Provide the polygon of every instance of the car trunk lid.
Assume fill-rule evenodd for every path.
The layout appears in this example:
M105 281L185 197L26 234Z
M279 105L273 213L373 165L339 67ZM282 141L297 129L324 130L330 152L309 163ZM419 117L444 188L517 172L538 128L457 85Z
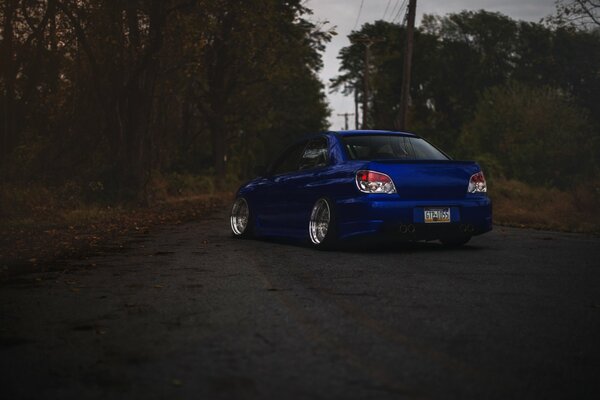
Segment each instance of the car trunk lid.
M399 196L404 199L436 199L460 199L466 196L470 177L482 169L473 161L465 161L443 160L436 161L426 160L378 160L369 162L367 168L370 170L387 174L393 181Z

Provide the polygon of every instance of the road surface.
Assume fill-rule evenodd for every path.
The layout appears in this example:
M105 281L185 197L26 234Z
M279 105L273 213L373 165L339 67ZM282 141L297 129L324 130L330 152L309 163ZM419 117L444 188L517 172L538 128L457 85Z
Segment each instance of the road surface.
M3 399L38 398L50 399L115 398L171 399L465 399L600 398L600 239L588 236L497 227L493 232L473 239L467 247L451 251L436 243L319 252L299 245L230 238L225 211L203 221L170 227L131 242L128 250L67 263L64 269L15 277L0 284L0 395Z

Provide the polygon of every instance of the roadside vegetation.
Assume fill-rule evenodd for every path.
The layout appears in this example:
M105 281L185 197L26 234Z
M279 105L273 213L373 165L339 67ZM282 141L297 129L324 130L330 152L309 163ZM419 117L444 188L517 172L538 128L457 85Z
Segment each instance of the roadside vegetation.
M0 208L5 212L0 222L0 278L20 273L61 267L52 265L55 261L67 258L78 258L102 253L107 250L114 251L128 246L129 241L141 238L161 226L167 224L176 224L199 220L230 203L236 183L218 187L212 178L176 174L156 180L152 183L153 200L142 207L134 203L116 203L98 196L93 201L87 190L95 191L99 188L83 188L72 181L59 186L33 185L28 187L3 185L0 189Z
M323 87L316 74L322 66L320 53L333 34L309 21L310 12L300 0L282 2L277 0L53 0L39 1L5 0L0 8L0 122L0 179L4 187L76 187L84 200L147 205L155 199L156 181L166 177L207 181L221 188L231 181L246 178L257 164L264 164L272 152L300 135L326 128L328 112Z
M600 203L600 182L578 185L567 190L529 185L520 181L499 179L492 182L490 186L490 196L493 201L493 215L495 224L524 228L584 233L600 235L600 215L592 211L596 209Z

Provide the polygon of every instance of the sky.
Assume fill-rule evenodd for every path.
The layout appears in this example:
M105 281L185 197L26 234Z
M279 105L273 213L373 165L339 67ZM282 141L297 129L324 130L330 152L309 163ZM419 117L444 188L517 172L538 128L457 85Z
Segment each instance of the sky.
M329 120L331 129L337 130L344 128L344 118L337 115L345 112L354 113L353 99L337 93L330 94L328 84L330 79L338 74L339 62L337 58L340 49L350 44L347 38L348 34L354 29L359 30L362 24L380 20L385 16L385 21L402 20L405 9L398 13L402 4L409 2L402 0L306 0L305 5L314 11L310 19L316 22L329 21L328 27L336 26L337 35L328 45L323 57L324 67L320 74L320 78L326 85L326 91L332 112ZM514 19L538 22L542 18L554 13L554 0L417 0L416 24L419 25L423 14L432 14L443 15L464 10L476 10L483 9L487 11L500 12ZM353 116L350 120L350 129L354 127ZM360 11L362 1L363 5Z

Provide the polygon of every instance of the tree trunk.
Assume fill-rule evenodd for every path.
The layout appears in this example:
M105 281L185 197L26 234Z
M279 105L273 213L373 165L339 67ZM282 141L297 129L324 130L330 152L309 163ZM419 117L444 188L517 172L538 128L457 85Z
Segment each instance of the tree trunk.
M221 19L218 33L215 36L215 40L207 54L205 61L208 66L208 74L207 78L209 86L206 98L208 105L207 109L208 115L205 114L211 134L212 142L213 159L214 173L220 183L226 175L227 129L227 125L226 120L229 91L227 89L228 80L232 66L235 62L232 58L229 50L231 33L235 24L236 13L229 9L229 12L224 14Z
M226 107L226 97L224 91L224 78L222 73L218 73L211 89L212 94L210 97L211 102L210 107L210 114L208 121L212 139L213 161L214 170L216 177L220 180L225 177L226 171L226 154L227 140Z
M132 68L130 77L123 87L119 111L124 123L123 139L124 149L121 153L123 157L119 162L123 179L121 192L128 197L135 198L142 203L147 203L146 188L152 166L151 116L154 108L154 101L155 81L159 65L155 55L159 50L162 43L161 35L164 21L164 5L158 0L152 3L149 32L150 42L144 52L141 51L139 26L138 22L137 9L130 5L127 10L128 16L127 20L131 43Z
M211 124L213 151L213 159L216 177L220 179L224 178L226 174L226 139L225 124L222 117L216 116L216 121Z
M15 64L14 53L14 42L13 19L15 10L17 5L15 0L6 0L4 7L4 15L2 37L3 35L2 50L2 75L4 82L3 105L3 119L1 128L0 147L0 157L4 160L6 155L11 151L15 141L15 94L16 78L14 68Z

